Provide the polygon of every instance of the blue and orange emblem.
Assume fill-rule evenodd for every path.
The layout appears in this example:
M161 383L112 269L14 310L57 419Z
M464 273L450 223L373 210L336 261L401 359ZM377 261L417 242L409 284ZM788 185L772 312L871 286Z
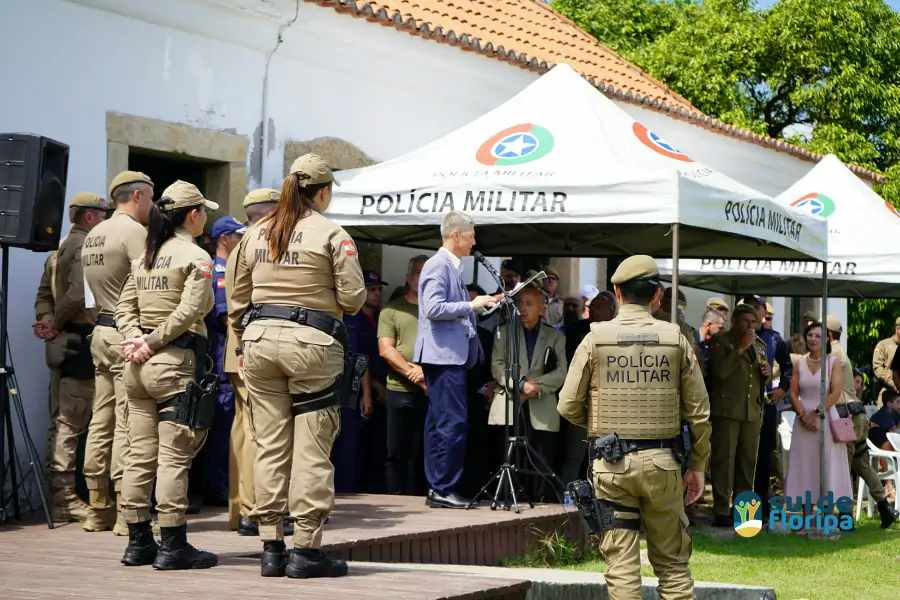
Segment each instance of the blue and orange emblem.
M632 128L633 132L639 141L652 150L657 153L668 158L685 162L695 162L689 156L662 139L661 137L649 130L642 124L638 122L634 122Z
M505 129L492 136L479 147L476 153L476 158L480 163L490 166L501 166L516 165L534 161L547 155L554 148L554 137L548 129L534 124L523 123Z
M836 207L835 202L829 197L820 193L810 193L791 203L791 206L808 213L819 217L826 218L834 212Z

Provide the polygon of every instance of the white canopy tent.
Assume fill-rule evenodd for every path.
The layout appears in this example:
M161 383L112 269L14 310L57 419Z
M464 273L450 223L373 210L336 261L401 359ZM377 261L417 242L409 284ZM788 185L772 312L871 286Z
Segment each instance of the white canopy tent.
M355 240L432 249L441 246L439 227L445 213L454 210L466 212L476 220L478 249L487 255L542 254L557 256L618 256L634 254L699 258L731 256L747 259L825 259L827 240L825 221L787 207L695 161L648 130L563 63L559 65L510 100L471 123L414 152L371 167L341 172L327 215L345 227Z
M825 217L828 222L828 286L830 297L900 298L900 267L891 241L900 239L900 214L854 174L835 155L828 155L805 176L775 199L783 206L792 206L809 213ZM755 293L782 296L820 296L823 263L801 261L743 260L738 258L679 261L678 278L682 285L731 294ZM672 260L660 260L661 273L671 274Z

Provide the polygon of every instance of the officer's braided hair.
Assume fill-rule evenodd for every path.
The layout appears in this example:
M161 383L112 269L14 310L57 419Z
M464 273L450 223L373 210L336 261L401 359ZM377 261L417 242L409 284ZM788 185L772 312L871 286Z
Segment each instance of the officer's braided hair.
M259 223L268 222L266 237L268 242L270 259L277 263L283 255L287 252L292 233L298 221L311 213L315 208L314 199L320 190L331 187L333 182L308 185L301 185L301 181L305 174L301 173L290 173L284 180L279 201L275 211L261 219Z
M171 210L161 210L160 206L165 206L174 202L171 198L164 197L151 206L148 225L143 265L146 270L151 270L154 263L163 244L174 236L176 228L183 225L188 215L200 207L196 206L183 207Z

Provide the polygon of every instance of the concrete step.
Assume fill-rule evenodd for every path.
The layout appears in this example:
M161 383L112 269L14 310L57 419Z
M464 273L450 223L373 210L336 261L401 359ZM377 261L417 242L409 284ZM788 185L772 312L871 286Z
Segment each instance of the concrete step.
M460 565L370 563L352 563L371 571L422 571L483 577L494 577L509 580L528 580L533 584L527 595L527 600L608 600L607 584L603 575L599 573L556 569L486 567ZM776 600L773 588L705 582L695 582L695 597L699 600ZM658 600L657 579L644 577L641 600Z

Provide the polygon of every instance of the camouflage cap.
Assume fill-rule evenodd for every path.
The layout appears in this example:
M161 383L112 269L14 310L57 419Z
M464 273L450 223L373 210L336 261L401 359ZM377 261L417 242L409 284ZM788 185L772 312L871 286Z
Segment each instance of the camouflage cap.
M636 279L650 279L659 276L658 266L653 258L647 255L634 255L624 260L618 267L610 280L612 284L617 285Z
M827 327L828 331L837 333L842 332L842 324L839 318L834 315L828 315L826 322Z
M70 208L88 208L106 211L111 208L110 204L105 199L94 193L88 192L77 192L70 202Z
M260 188L251 191L246 195L243 201L243 208L246 208L252 205L267 203L277 203L280 198L280 191L270 188Z
M123 171L115 176L109 186L109 197L112 199L115 189L123 185L135 183L144 183L153 187L154 184L150 177L141 172L133 171Z
M725 301L717 297L713 297L708 299L706 306L711 309L728 312L730 311L730 307Z
M759 316L757 311L752 305L744 303L739 303L735 308L733 313L733 317L736 317L742 314L752 315L757 320Z
M219 208L218 204L204 198L197 187L190 183L180 180L178 180L165 189L157 203L160 210L169 211L181 208L202 205L211 210L215 210Z
M318 155L313 153L309 153L298 158L293 162L289 170L291 174L296 173L300 175L300 185L304 187L310 185L315 185L333 182L340 187L340 183L334 179L333 172L325 159Z

